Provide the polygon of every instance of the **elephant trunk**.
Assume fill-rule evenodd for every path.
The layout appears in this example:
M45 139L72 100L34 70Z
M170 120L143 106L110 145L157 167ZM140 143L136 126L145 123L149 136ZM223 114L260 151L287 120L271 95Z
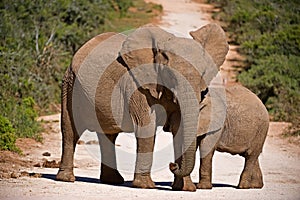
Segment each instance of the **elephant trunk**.
M192 171L194 167L195 163L196 145L197 136L196 134L198 122L199 108L198 110L199 105L193 89L185 84L179 84L179 88L177 97L180 105L181 115L181 124L175 137L179 137L182 136L182 146L182 152L181 159L180 163L170 163L169 168L173 172L175 176L182 177L189 176Z

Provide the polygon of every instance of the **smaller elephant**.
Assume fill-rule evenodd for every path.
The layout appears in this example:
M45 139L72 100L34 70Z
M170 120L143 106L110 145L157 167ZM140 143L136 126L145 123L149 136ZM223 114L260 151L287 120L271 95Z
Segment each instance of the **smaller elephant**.
M235 84L231 83L224 86L226 97L226 117L222 128L213 134L210 134L213 132L208 131L210 122L214 116L211 111L212 106L211 99L209 92L201 103L202 104L201 115L199 116L199 120L197 134L197 145L200 150L200 158L199 183L195 186L199 189L212 189L212 160L215 150L222 152L227 152L233 155L238 154L245 158L245 165L239 181L238 188L244 189L253 188L263 188L263 179L258 158L262 150L265 139L268 131L269 123L269 117L266 108L257 96L249 90L239 84ZM185 177L175 177L175 180L172 186L174 190L186 190L195 191L196 189L189 175ZM170 165L171 172L174 166Z

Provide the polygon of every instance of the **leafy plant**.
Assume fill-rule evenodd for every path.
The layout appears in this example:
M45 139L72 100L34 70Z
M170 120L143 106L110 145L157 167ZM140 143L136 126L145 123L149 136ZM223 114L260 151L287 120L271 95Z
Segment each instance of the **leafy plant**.
M300 111L300 89L299 91L300 83L300 57L293 55L289 56L276 54L256 60L256 64L252 65L250 69L246 71L239 75L239 80L248 87L255 92L262 100L266 105L268 109L274 120L285 120L293 122L297 122L300 118L296 117Z
M257 94L265 104L273 120L280 120L292 122L293 126L291 130L296 133L300 133L300 36L300 2L296 0L262 0L258 1L236 0L226 0L222 1L216 0L208 0L211 2L218 4L222 11L216 16L219 20L223 20L232 42L241 45L241 52L247 58L245 70L238 76L238 80Z
M2 0L0 5L0 108L2 116L8 119L14 129L11 133L5 133L1 140L9 143L14 143L14 138L23 137L31 137L41 141L39 133L41 128L36 119L38 115L52 112L49 108L51 104L59 104L61 91L60 86L63 75L66 69L70 64L73 55L81 45L94 36L106 31L112 31L119 32L134 28L148 22L155 15L152 13L147 13L146 10L139 9L135 12L128 12L128 9L132 6L144 8L152 8L151 4L147 4L142 0L91 0L87 1L83 0L58 0L54 1L42 0L37 1L23 0Z
M7 150L14 151L19 153L21 152L19 148L15 146L16 139L15 130L12 125L10 121L6 118L0 115L0 149L3 150Z

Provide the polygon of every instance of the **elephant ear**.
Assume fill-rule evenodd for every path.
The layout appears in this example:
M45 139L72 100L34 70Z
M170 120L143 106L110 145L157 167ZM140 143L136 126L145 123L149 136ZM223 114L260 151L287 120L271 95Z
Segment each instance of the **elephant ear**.
M229 48L226 38L225 32L223 30L219 25L212 23L204 26L195 31L191 31L190 34L193 38L195 40L200 43L203 47L210 55L214 61L218 68L219 67L223 64L223 63L228 52Z
M123 43L122 48L120 52L122 58L130 69L146 64L154 64L154 58L158 50L158 43L164 42L169 40L174 37L174 35L165 31L159 27L151 26L144 26L135 30L135 31L128 35L127 39Z

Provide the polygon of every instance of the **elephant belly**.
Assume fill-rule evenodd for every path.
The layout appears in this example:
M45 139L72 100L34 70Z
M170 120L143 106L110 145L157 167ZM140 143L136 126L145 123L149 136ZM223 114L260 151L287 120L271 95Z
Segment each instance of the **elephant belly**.
M251 151L258 147L256 145L261 139L261 134L263 134L261 130L264 123L264 119L259 116L263 116L263 112L254 105L249 104L245 104L246 101L242 102L235 103L228 103L228 108L232 112L228 113L225 122L224 129L217 147L217 150L222 151L228 152L234 154L242 154L247 151Z
M131 119L129 113L126 109L125 103L121 91L117 92L119 94L113 96L110 94L97 93L94 100L89 97L79 84L75 84L73 92L73 99L72 104L73 116L75 124L77 131L81 133L87 130L94 131L100 133L105 133L110 134L122 132L132 132L133 130L132 120ZM111 99L114 98L114 100Z
M249 142L243 142L246 140L239 140L239 136L235 135L236 136L230 136L226 138L222 135L220 140L216 148L217 151L221 152L225 152L229 153L233 155L237 154L241 154L245 152L249 147ZM226 135L225 133L224 136Z
M252 125L253 119L249 118L245 109L237 109L236 110L236 106L233 106L235 110L230 113L227 114L227 117L225 121L223 132L222 132L220 140L217 146L217 150L223 152L227 152L233 154L241 154L248 150L251 146L252 142L255 138L256 133L257 133L256 129L253 129L253 123ZM228 105L228 109L233 110L231 106L233 105Z

